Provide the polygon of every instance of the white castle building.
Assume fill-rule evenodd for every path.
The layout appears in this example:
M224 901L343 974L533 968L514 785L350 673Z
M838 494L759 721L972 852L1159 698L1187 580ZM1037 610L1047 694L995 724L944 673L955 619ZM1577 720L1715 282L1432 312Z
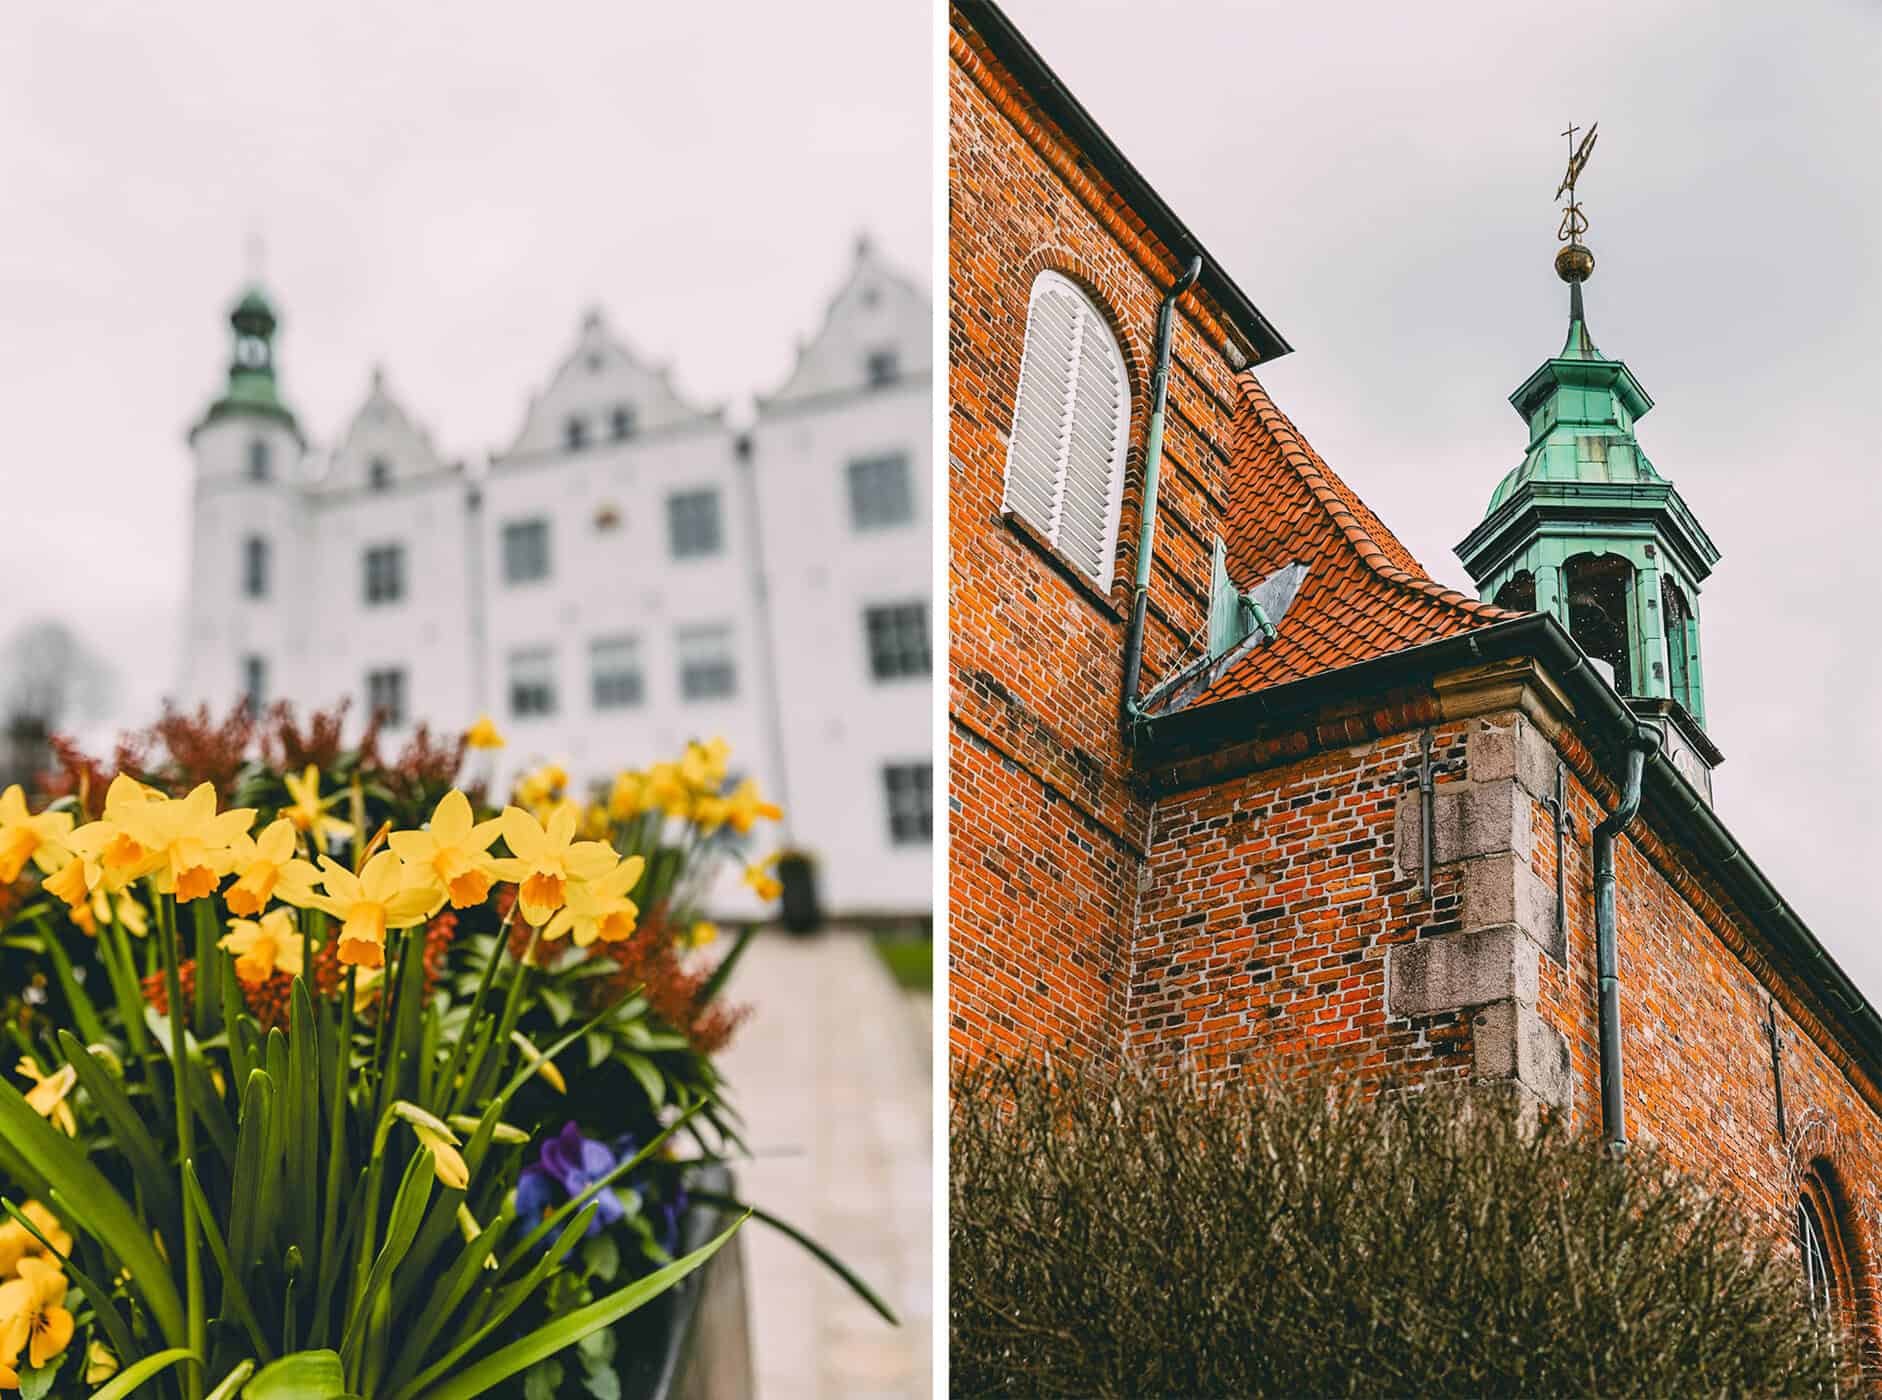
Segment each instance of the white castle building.
M860 240L845 282L781 388L758 399L749 428L686 401L592 312L526 412L516 439L477 470L445 459L375 371L365 401L332 447L317 451L280 394L274 354L275 312L259 289L248 290L229 316L235 339L226 388L189 435L196 471L183 698L215 704L289 697L302 709L354 696L356 714L380 713L389 752L419 720L449 732L488 712L506 736L498 783L539 760L560 760L579 781L675 754L689 738L722 735L734 746L734 764L786 807L785 842L813 857L822 907L852 917L925 913L931 906L931 311L926 296Z

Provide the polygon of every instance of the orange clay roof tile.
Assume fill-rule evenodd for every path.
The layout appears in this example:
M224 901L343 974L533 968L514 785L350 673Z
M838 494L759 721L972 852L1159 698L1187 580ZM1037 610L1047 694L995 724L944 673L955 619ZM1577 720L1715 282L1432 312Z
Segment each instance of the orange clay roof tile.
M1431 579L1399 540L1309 446L1250 371L1238 377L1241 401L1231 454L1226 525L1232 576L1245 586L1292 562L1304 562L1309 570L1273 641L1253 648L1192 703L1201 704L1282 684L1495 623L1517 615L1473 599Z

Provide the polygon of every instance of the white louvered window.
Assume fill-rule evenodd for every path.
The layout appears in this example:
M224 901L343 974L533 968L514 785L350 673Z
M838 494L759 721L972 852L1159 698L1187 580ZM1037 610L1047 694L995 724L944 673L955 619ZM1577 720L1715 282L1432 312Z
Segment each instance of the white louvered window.
M1014 420L1009 449L1003 506L1035 527L1051 545L1103 589L1111 587L1122 494L1130 405L1122 355L1100 312L1072 282L1051 271L1040 273L1031 293Z

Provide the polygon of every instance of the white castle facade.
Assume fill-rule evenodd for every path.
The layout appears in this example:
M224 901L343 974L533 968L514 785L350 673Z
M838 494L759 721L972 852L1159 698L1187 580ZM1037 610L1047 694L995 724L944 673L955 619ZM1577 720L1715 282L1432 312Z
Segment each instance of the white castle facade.
M235 346L226 388L189 435L196 468L185 665L179 692L186 702L291 699L303 710L352 696L355 715L380 714L387 753L421 721L448 733L488 712L503 733L497 791L528 765L558 760L579 783L675 754L689 738L726 737L736 773L752 776L787 809L783 842L812 856L822 907L845 917L922 915L932 907L931 310L925 295L860 241L846 279L782 388L759 398L749 427L686 401L591 313L507 448L476 470L445 460L375 372L366 400L333 446L317 451L278 392L272 307L252 289L230 314Z

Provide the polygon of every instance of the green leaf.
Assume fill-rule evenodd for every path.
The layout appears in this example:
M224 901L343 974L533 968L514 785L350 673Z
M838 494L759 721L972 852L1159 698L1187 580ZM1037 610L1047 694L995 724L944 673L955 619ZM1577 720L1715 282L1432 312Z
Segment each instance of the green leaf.
M184 1309L169 1270L137 1215L101 1172L88 1161L85 1149L46 1123L13 1086L0 1079L0 1136L31 1159L49 1181L57 1182L61 1219L93 1236L131 1270L133 1286L142 1293L165 1340L178 1341L187 1333Z
M584 1039L588 1060L588 1067L592 1069L606 1060L612 1051L613 1043L607 1032L590 1032Z
M583 1337L577 1345L584 1367L590 1370L610 1366L617 1351L617 1337L612 1329L600 1328Z
M46 1366L35 1369L29 1368L20 1370L20 1400L43 1400L49 1393L67 1354L63 1352L51 1360Z
M699 994L698 1005L703 1006L711 1002L722 989L745 952L756 931L756 925L747 925L739 934L733 946L716 967Z
M35 918L34 922L44 938L46 952L53 964L55 973L81 1032L87 1041L97 1043L106 1040L104 1029L92 1000L77 977L61 940L49 930L41 920Z
M147 1357L119 1372L104 1386L92 1394L89 1400L123 1400L136 1394L139 1387L172 1366L199 1360L195 1352L178 1346Z
M549 1011L557 1027L564 1025L571 1019L574 1013L573 1001L568 995L551 984L546 982L537 989L537 998Z
M339 1400L347 1394L340 1355L329 1349L298 1352L278 1359L261 1370L243 1391L243 1400Z
M268 1150L273 1131L275 1086L271 1074L259 1067L250 1073L243 1092L237 1150L232 1168L229 1241L232 1270L245 1273L276 1233L273 1181L278 1172Z
M709 1260L739 1229L742 1219L701 1249L595 1302L567 1314L460 1371L441 1384L421 1392L422 1400L473 1400L506 1379L573 1344L597 1328L609 1326L661 1294Z
M564 1378L564 1371L560 1362L550 1359L531 1367L525 1378L524 1391L525 1400L554 1400Z
M616 1371L608 1367L586 1369L581 1381L583 1388L597 1400L620 1400L622 1393L620 1378ZM594 1335L613 1335L604 1330Z
M828 1250L804 1233L777 1217L728 1195L697 1190L690 1195L693 1201L714 1203L745 1212L784 1234L809 1252L835 1273L872 1308L892 1325L900 1325L896 1314L855 1274Z
M584 1267L589 1274L605 1283L612 1283L618 1273L620 1261L619 1245L610 1234L602 1233L585 1241L581 1251Z
M225 1315L232 1311L247 1333L254 1348L264 1360L271 1357L273 1349L266 1341L243 1282L240 1269L232 1267L228 1249L216 1224L213 1212L203 1192L192 1160L183 1164L185 1188L204 1233L204 1237L217 1264L222 1282L222 1310Z
M254 1372L256 1363L250 1358L239 1363L207 1396L205 1400L233 1400L242 1385Z
M646 1093L652 1106L656 1111L665 1104L666 1079L654 1064L643 1056L632 1052L626 1052L620 1057Z
M60 1049L77 1074L78 1082L110 1129L131 1170L132 1177L147 1193L146 1199L156 1207L159 1228L175 1229L181 1225L180 1208L166 1151L160 1149L108 1065L63 1028L57 1033Z

